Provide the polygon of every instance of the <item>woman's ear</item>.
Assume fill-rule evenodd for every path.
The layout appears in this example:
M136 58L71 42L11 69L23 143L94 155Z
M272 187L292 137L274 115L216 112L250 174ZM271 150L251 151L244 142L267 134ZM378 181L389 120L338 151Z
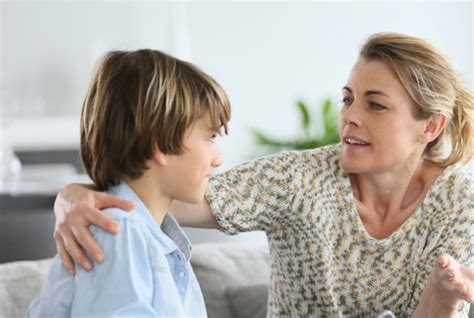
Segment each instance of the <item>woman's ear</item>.
M433 114L426 122L426 126L425 124L424 130L420 135L418 139L421 143L426 144L427 144L436 139L445 128L446 126L447 119L446 115L442 114Z

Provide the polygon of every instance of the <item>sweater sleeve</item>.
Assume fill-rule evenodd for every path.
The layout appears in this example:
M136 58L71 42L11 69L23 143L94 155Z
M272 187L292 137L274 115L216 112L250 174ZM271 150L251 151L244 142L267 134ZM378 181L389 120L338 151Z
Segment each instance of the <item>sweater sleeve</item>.
M282 226L287 222L291 222L294 215L292 209L296 195L300 187L301 177L298 169L299 157L298 152L283 152L278 154L265 157L243 164L210 179L209 185L206 193L206 197L220 229L228 234L236 234L242 232L259 230L269 232L277 225Z

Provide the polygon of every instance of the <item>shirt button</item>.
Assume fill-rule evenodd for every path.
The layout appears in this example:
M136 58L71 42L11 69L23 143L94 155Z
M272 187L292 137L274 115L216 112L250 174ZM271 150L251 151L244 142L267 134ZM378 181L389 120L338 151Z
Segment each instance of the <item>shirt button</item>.
M184 278L185 274L185 273L181 271L181 272L178 273L179 278Z

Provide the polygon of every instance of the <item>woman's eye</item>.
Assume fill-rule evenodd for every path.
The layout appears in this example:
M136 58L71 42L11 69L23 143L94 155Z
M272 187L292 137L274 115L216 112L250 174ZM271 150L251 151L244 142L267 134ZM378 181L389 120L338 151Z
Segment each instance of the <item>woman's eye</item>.
M344 106L347 106L351 104L351 99L348 97L344 97L341 102L342 102Z
M370 102L370 108L373 110L382 110L387 108L382 105L377 103L372 102L371 104Z

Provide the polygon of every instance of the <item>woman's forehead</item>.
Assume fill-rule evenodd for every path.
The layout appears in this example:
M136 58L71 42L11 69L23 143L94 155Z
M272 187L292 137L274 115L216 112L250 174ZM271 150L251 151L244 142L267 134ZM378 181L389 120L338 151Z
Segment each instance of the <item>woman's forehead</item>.
M395 94L406 93L402 85L393 71L387 63L377 60L372 60L368 61L361 57L355 64L350 73L347 83L344 87L350 88L353 94L356 91L376 91L383 92L388 95Z

